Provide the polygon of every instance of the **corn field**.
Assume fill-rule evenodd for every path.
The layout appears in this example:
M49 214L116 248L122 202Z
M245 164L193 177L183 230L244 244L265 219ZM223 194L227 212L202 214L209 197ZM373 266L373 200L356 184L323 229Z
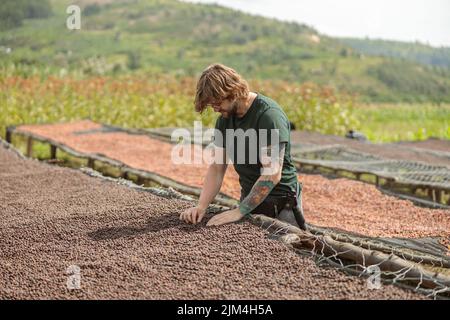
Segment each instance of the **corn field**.
M217 115L209 109L201 115L194 112L193 100L195 95L196 78L178 78L169 76L145 77L123 77L119 78L97 77L81 79L66 77L31 77L7 76L0 78L0 129L3 136L7 125L62 122L89 118L97 122L126 127L142 128L165 127L191 127L194 121L201 121L206 126L214 126ZM329 134L344 134L347 130L359 127L359 121L355 115L352 98L344 95L337 96L332 89L311 84L295 85L282 82L250 81L251 89L271 97L281 105L297 129L316 131Z

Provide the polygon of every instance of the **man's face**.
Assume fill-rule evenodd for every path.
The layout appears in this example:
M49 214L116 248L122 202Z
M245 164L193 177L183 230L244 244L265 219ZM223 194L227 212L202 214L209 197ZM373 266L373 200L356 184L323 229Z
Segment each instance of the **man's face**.
M215 102L211 103L211 106L215 113L216 112L221 113L221 114L224 118L228 118L231 116L235 115L237 109L237 105L236 100L230 100L226 99L221 102Z

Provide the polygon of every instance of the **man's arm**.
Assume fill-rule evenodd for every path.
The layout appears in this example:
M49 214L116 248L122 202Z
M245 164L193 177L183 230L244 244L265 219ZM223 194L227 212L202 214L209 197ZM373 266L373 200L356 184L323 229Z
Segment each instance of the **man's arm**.
M214 149L216 159L222 159L222 161L217 161L211 164L208 168L204 183L199 200L197 207L186 209L180 216L180 220L184 220L185 222L194 224L199 223L202 219L204 215L209 204L214 200L215 196L219 193L224 177L227 167L227 160L224 149L218 147Z
M208 168L204 183L199 200L198 204L198 208L205 210L219 192L222 184L227 167L226 163L222 164L212 163Z
M208 221L207 226L220 225L237 221L247 215L263 202L273 189L281 180L282 170L286 146L285 142L281 144L275 148L267 147L267 157L261 161L263 166L263 171L261 175L255 183L250 192L241 203L238 208L224 212L215 216Z
M281 180L282 170L285 152L285 143L281 143L277 154L275 148L267 147L267 159L262 161L263 163L263 173L260 177L255 183L247 197L240 203L239 209L242 215L248 215L257 207L262 203L274 188ZM267 173L264 173L265 169Z

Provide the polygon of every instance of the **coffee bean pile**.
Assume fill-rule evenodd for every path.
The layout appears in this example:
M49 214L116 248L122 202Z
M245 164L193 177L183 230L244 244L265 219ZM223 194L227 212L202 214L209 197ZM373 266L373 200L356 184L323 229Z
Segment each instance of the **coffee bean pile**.
M439 237L450 240L450 216L447 210L429 209L416 206L409 201L399 199L384 194L373 185L347 179L330 180L319 175L310 175L300 174L299 179L303 184L303 201L305 216L308 222L319 226L332 227L375 237L403 237L407 238L428 237ZM133 135L122 132L81 134L75 134L80 131L100 128L99 124L89 121L80 121L71 123L44 125L20 126L19 129L30 132L59 141L81 152L104 154L110 158L122 161L132 167L157 173L182 183L201 188L207 168L206 164L202 165L188 164L174 164L171 160L172 144L153 139L145 135ZM237 174L230 164L222 186L222 191L239 200L240 190ZM312 141L319 143L319 139L344 140L363 145L367 148L382 149L386 146L367 146L363 143L343 138L323 135L316 133L304 133L302 138L317 139Z
M311 258L298 255L278 241L269 239L265 231L245 221L218 227L205 227L208 216L200 225L192 226L179 221L179 213L190 206L189 202L164 198L89 176L75 170L47 165L36 161L20 159L10 151L0 147L0 299L232 299L423 299L422 295L390 285L384 285L378 290L369 290L365 279L347 275L332 268L317 267Z

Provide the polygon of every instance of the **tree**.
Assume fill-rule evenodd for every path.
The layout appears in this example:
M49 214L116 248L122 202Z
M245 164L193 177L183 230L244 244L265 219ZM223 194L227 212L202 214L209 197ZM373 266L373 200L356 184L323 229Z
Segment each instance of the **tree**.
M51 6L48 0L32 1L34 0L2 0L0 7L0 30L5 30L21 26L23 19L40 19L49 17L52 13Z

